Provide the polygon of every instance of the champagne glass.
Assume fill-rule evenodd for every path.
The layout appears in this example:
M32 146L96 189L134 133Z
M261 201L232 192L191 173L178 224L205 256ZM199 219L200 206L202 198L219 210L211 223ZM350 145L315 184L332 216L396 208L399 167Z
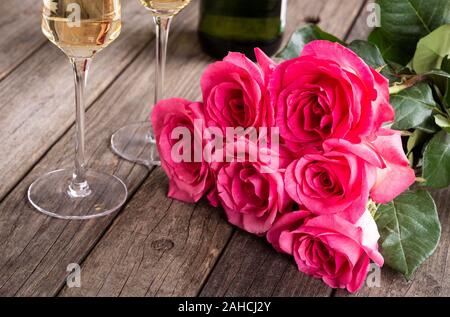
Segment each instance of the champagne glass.
M117 131L112 135L111 142L112 149L116 154L129 161L144 165L149 167L160 165L160 159L157 151L156 142L150 120L146 122L135 123L123 127ZM151 12L156 28L156 77L154 97L154 105L163 98L165 69L166 64L167 46L170 25L173 17L177 14L189 4L191 0L139 0L143 6Z
M107 215L113 212L123 205L127 196L127 189L124 183L115 176L88 169L85 162L85 100L84 96L89 68L94 55L110 44L119 36L121 29L121 9L120 0L43 0L42 31L47 38L67 55L73 67L75 80L76 130L76 139L74 168L56 170L40 177L29 187L28 198L32 205L42 213L58 218L67 219L89 219Z

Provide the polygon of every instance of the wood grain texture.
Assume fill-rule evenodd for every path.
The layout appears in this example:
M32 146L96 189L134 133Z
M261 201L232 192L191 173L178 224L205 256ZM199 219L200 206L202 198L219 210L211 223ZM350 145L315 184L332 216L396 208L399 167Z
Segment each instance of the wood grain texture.
M291 296L331 296L331 290L324 285L321 281L310 278L303 274L299 273L292 259L284 255L276 253L270 245L262 238L237 230L212 273L200 295L206 297L235 297L248 296L252 297Z
M233 229L222 218L218 211L204 203L193 205L170 200L166 198L167 177L159 167L149 178L132 200L88 258L82 267L82 278L83 284L81 288L65 288L60 296L195 296L204 282Z
M75 115L73 74L69 61L62 52L47 40L45 45L23 63L12 73L0 83L0 135L2 136L0 146L0 201L43 155L61 136L73 124ZM87 106L91 104L135 58L138 53L152 40L152 23L148 13L144 11L137 1L124 1L123 12L124 23L122 35L109 47L96 56L91 70L87 92ZM31 19L30 23L39 23Z
M117 214L104 218L88 221L65 221L49 218L33 210L25 198L26 189L34 179L45 172L59 168L72 166L74 148L73 139L73 127L45 155L41 160L0 204L0 296L29 296L51 296L57 294L65 282L67 274L66 268L69 263L81 263L103 234ZM87 143L88 163L91 167L115 174L124 180L132 194L148 175L148 169L124 161L112 154L109 148L109 138L112 132L125 124L145 119L148 115L148 105L153 95L152 83L154 76L154 45L150 45L135 58L132 63L113 84L93 105L87 113ZM170 88L172 94L189 98L197 98L199 94L197 84L202 67L208 58L200 55L195 39L196 12L193 8L187 10L180 16L178 25L173 27L172 39L177 45L170 45L170 56L176 56L168 66L168 83L178 83ZM198 63L186 64L186 59L201 61Z
M361 8L360 13L349 33L348 32L347 40L349 43L355 40L367 40L368 35L369 35L373 28L368 25L368 19L370 22L372 17L370 16L373 12L368 9L370 9L369 4L374 2L376 0L368 0L365 5Z
M164 197L165 191L159 189L167 187L159 170L150 175L144 186L135 195L123 213L113 224L108 232L82 265L84 285L81 289L63 288L62 296L117 296L142 295L151 296L194 295L198 294L204 282L225 246L231 235L231 228L224 219L219 217L222 213L201 203L196 206L184 205L174 201L169 207L161 202L161 208L155 209L155 201L171 201ZM246 270L252 272L258 267L262 267L258 280L252 275L255 288L239 275L236 280L242 281L242 290L233 284L233 289L226 292L226 295L252 294L252 290L265 289L267 294L272 294L276 296L314 293L327 296L331 293L321 282L311 279L300 284L294 277L299 275L294 265L283 256L270 257L267 261L258 257L264 265L252 262L252 255L266 253L268 246L259 239L248 235L246 247L241 249L228 248L223 257L239 263L243 259L242 254L250 254L244 258L250 261ZM289 9L290 19L288 34L305 21L305 16L319 16L326 2L292 1ZM265 284L261 276L273 276L290 287L282 291ZM211 227L203 225L185 241L186 231L193 230L185 223L191 223L194 219L201 224L212 223ZM170 250L158 253L152 243L158 244L159 240L165 250L169 244ZM355 17L357 10L353 8L340 14L345 15L350 13ZM143 231L130 229L135 227L135 223L139 223L142 228L151 228ZM201 239L201 243L195 247L189 242ZM327 21L333 10L321 17ZM218 279L218 284L225 285L226 279ZM156 194L151 190L158 183ZM160 220L163 214L167 214L167 219ZM228 250L235 250L233 254L229 255ZM227 276L232 277L232 272L228 272ZM154 214L154 219L148 214ZM197 57L202 54L194 53Z
M277 253L262 239L237 230L220 260L214 269L200 295L205 296L330 296L333 292L320 281L298 272L292 259ZM348 34L365 1L358 0L352 1L329 1L316 13L320 20L320 26L326 31L343 38Z
M0 34L3 34L0 38L0 81L4 78L19 65L39 48L46 40L41 31L41 15L42 1L30 0L2 0L0 3Z

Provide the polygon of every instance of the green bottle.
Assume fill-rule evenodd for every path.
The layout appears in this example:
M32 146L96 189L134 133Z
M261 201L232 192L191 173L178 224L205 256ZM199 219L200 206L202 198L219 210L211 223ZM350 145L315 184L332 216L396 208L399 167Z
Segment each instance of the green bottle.
M199 29L198 33L203 50L210 55L216 58L220 59L227 55L229 51L234 51L241 52L254 59L253 48L258 47L264 51L267 55L273 55L279 48L281 44L285 26L287 0L201 0L201 7Z

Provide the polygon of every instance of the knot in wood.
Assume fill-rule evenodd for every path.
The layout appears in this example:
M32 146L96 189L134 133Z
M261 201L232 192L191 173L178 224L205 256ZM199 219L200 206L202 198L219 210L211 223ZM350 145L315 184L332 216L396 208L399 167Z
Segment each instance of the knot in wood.
M159 240L154 240L151 244L152 248L158 251L167 251L173 248L174 247L174 243L172 240L168 239L157 239Z

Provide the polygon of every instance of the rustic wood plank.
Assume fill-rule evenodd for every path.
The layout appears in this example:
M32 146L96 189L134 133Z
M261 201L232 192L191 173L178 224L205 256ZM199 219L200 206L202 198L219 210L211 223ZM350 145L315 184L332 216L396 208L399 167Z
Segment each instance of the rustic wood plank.
M82 269L82 278L83 284L81 288L65 288L60 296L195 296L204 281L232 230L217 211L203 203L192 205L166 199L167 178L162 170L158 168L149 178L118 218L87 260Z
M65 282L67 264L72 263L81 263L109 226L117 214L104 218L88 221L66 221L49 218L33 210L25 198L26 189L34 179L45 172L58 168L72 166L73 146L73 127L45 155L42 159L20 183L0 204L0 295L35 296L49 296L57 294ZM132 194L149 173L147 169L124 161L112 154L109 148L109 137L114 130L125 124L144 119L148 116L148 104L152 100L153 92L152 85L154 77L154 45L149 45L137 57L133 57L133 62L87 112L87 132L88 160L91 167L115 174L124 180ZM201 55L195 39L196 16L194 7L183 12L173 29L172 40L176 45L170 45L170 55L175 56L168 66L168 82L173 94L190 98L197 98L199 94L197 85L199 72L208 58ZM194 57L198 63L188 64L185 60ZM141 20L140 12L144 10L138 6L139 10L136 14ZM145 20L151 23L148 14Z
M366 0L355 0L333 1L328 0L326 4L322 13L319 25L322 29L329 33L336 35L340 38L347 39L348 35L351 31L359 15L365 6Z
M252 297L291 296L330 296L331 292L324 284L319 281L307 277L299 272L294 263L288 256L276 253L270 245L262 238L237 230L213 271L200 295L204 297L235 297L248 296Z
M3 34L0 38L0 81L4 78L13 70L38 49L46 40L40 30L40 25L42 1L30 0L23 0L19 1L11 0L4 0L0 2L0 34Z
M347 37L347 41L350 42L354 40L360 39L361 40L366 40L372 29L368 24L368 20L369 16L372 12L368 11L368 3L372 3L376 0L368 0L365 6L363 6L361 10L357 20L355 22Z
M0 83L0 134L2 138L0 145L0 201L29 170L49 148L74 123L74 91L72 70L69 62L62 52L47 40L45 45L16 69ZM152 33L151 20L137 1L123 1L123 10L124 26L122 35L113 44L98 55L93 64L87 94L87 104L90 105L111 83L135 57L153 38ZM40 23L30 18L29 23Z
M298 272L291 258L278 254L262 239L237 230L220 260L212 272L200 296L330 296L333 291L320 281ZM328 1L320 15L320 26L325 30L342 38L347 35L365 2L360 0L347 1Z
M213 266L217 261L232 233L232 229L226 222L221 211L207 206L203 201L195 206L173 202L167 210L167 203L172 201L164 197L167 184L158 168L146 181L133 198L125 210L113 224L108 232L82 265L82 277L84 284L80 289L64 288L60 296L87 296L91 295L112 296L144 295L149 296L190 296L198 294ZM265 264L257 278L253 279L255 285L265 285L254 289L267 289L267 294L283 295L288 293L278 292L264 283L261 277L274 276L273 280L283 278L282 282L290 286L290 295L305 294L307 289L318 294L328 295L324 286L316 281L309 283L299 283L294 278L298 273L293 265L281 256L264 261L259 258ZM326 5L326 1L302 1L290 1L288 29L289 33L305 21L306 17L320 17L325 21L336 14L335 9L339 12L338 16L346 16L354 11L336 6L325 15L320 14ZM223 256L232 262L241 263L244 254L252 253L272 254L265 243L258 239L247 235L242 237L237 242L244 240L245 248L239 249L230 255L226 252ZM171 245L168 240L173 242L173 248L164 252L155 250L158 240L164 246ZM241 265L249 264L247 269L254 272L260 264L251 261ZM155 203L161 201L161 209L154 209ZM244 294L254 294L247 287ZM134 230L137 222L142 229ZM160 184L154 194L154 184ZM227 281L218 279L218 284ZM164 213L168 216L160 221ZM201 225L192 225L194 221ZM194 246L193 241L200 241ZM195 51L192 57L197 56ZM233 291L226 294L235 294Z

